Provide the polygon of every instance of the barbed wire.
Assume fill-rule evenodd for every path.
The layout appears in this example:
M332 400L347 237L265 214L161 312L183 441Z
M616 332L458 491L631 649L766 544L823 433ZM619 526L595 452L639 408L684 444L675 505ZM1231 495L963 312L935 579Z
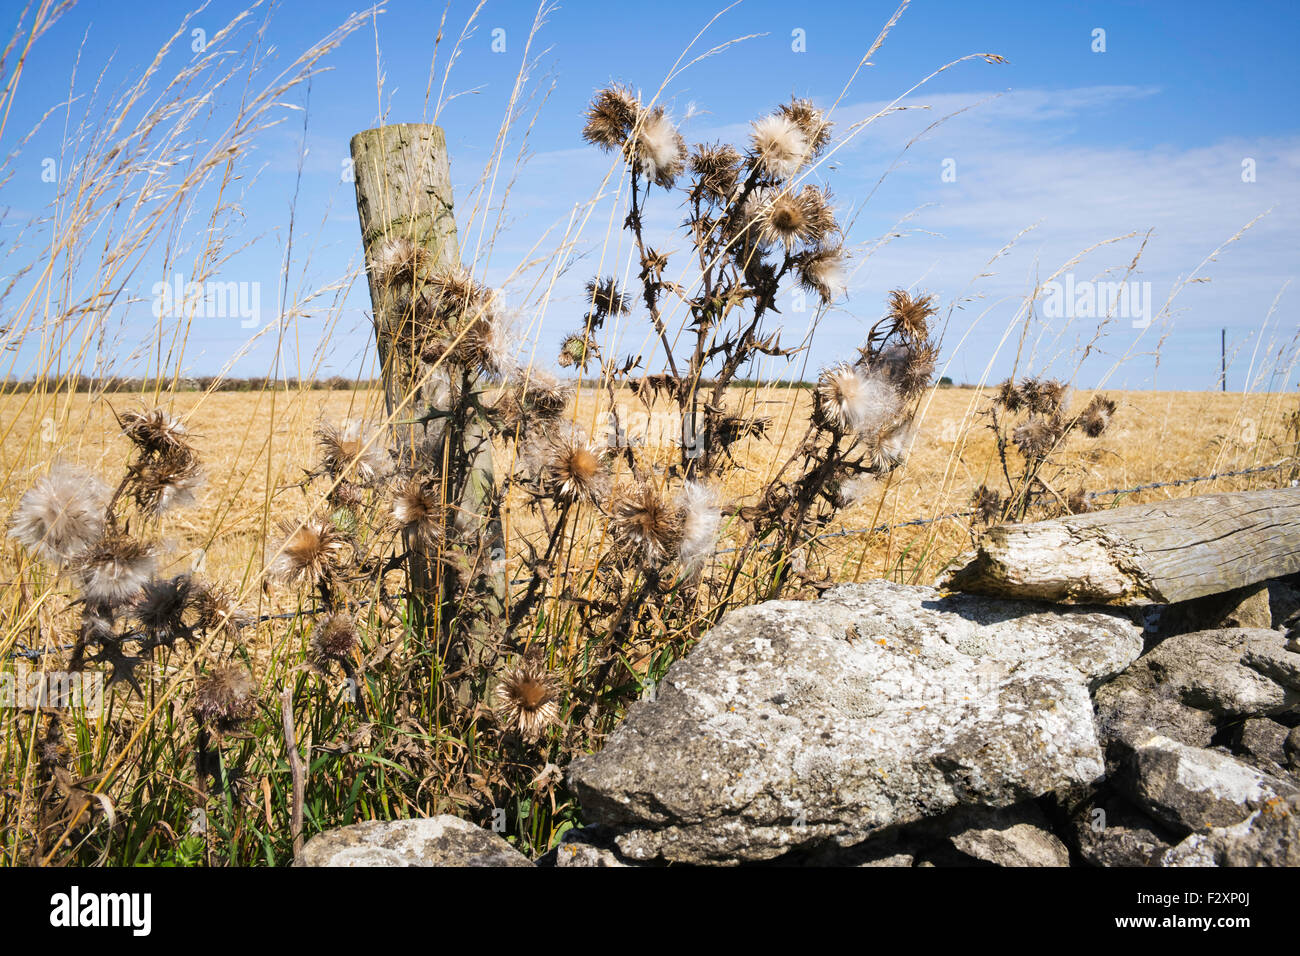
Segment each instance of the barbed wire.
M1276 464L1226 472L1142 484L1128 488L1117 488L1086 492L1085 497L1090 499L1099 497L1128 494L1167 487L1181 486L1207 481L1260 474L1291 467L1300 467L1300 462L1288 460ZM822 540L866 534L879 534L901 528L925 526L948 520L973 516L978 512L974 509L923 518L919 518L856 529L844 529L819 535L814 540ZM46 649L29 648L19 642L7 654L8 658L20 657L35 660L47 654L74 649L75 645L62 645ZM321 613L297 611L258 616L255 623L295 618L304 614ZM737 553L744 548L733 547L714 551L715 556ZM754 546L757 551L776 547L776 542L761 542ZM389 601L411 596L403 591L389 596ZM530 578L510 580L512 586L530 583ZM378 602L368 599L358 603L363 607ZM574 569L561 574L580 573L586 569Z

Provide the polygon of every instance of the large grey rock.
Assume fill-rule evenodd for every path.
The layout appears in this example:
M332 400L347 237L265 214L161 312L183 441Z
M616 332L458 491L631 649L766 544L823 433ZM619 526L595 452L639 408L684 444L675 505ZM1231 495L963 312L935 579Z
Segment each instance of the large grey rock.
M1285 650L1283 636L1274 630L1239 628L1201 631L1173 636L1156 646L1123 674L1100 689L1096 696L1100 728L1105 741L1130 740L1148 736L1155 731L1192 746L1206 746L1215 732L1217 720L1280 713L1300 703L1300 691L1286 684L1292 659L1300 664L1300 656Z
M1155 817L1188 831L1230 826L1243 820L1270 801L1286 798L1300 791L1288 782L1261 772L1224 753L1188 746L1158 734L1134 747L1130 774L1125 777L1133 797Z
M472 867L516 867L531 866L531 862L498 835L449 814L436 817L385 822L369 821L326 831L308 840L294 865L318 867L410 867L433 866Z
M1050 824L1041 810L1032 802L1005 809L982 808L964 816L963 825L948 837L955 848L973 858L1004 867L1067 867L1070 861L1068 848L1049 830Z
M1172 867L1189 867L1300 866L1300 798L1293 797L1285 801L1278 799L1269 801L1243 821L1228 827L1212 829L1205 833L1195 833L1164 854L1162 865Z
M731 613L670 669L654 700L636 703L600 753L575 760L568 773L587 820L623 830L618 846L629 858L713 862L771 859L799 845L856 843L887 827L938 815L960 804L1010 805L1067 785L1090 783L1104 772L1088 690L1122 670L1142 651L1141 632L1122 612L1069 609L879 582L831 589L817 602L770 602Z

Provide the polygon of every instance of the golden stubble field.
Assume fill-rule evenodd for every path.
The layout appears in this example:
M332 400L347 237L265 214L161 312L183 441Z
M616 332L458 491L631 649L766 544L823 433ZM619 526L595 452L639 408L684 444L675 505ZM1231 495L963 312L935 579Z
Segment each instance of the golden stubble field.
M239 587L250 609L281 610L289 596L261 588L261 566L279 543L278 521L302 519L324 490L303 490L303 473L317 462L314 429L321 420L378 419L383 403L378 391L283 391L162 394L158 399L124 394L93 402L87 395L11 395L0 398L0 471L4 479L0 508L7 517L30 482L54 460L73 462L97 472L111 487L120 479L128 448L113 419L113 410L159 404L184 418L205 461L206 481L194 507L166 515L157 531L164 556L160 571L170 574L197 569L223 585ZM1296 451L1286 423L1300 402L1295 394L1106 392L1119 405L1110 429L1099 439L1072 438L1059 456L1061 469L1050 471L1060 492L1119 488L1273 464ZM853 529L965 511L975 487L1001 481L992 434L979 413L988 403L988 390L944 387L922 401L918 431L907 464L839 515L839 528ZM842 581L886 575L926 583L972 542L969 521L956 518L884 534L841 536L827 541L819 569ZM721 487L724 501L744 504L791 453L804 433L812 399L804 389L733 389L728 407L771 420L766 439L748 438L736 446L736 464ZM673 417L666 403L647 408L629 394L616 400L629 434L648 443L643 453L664 463L676 460ZM1274 485L1289 478L1290 470L1145 491L1125 502ZM538 531L538 521L512 496L504 513L511 573L523 538ZM584 389L572 407L578 425L604 433L607 397ZM16 587L18 563L28 560L11 539L4 544L4 587ZM601 542L594 540L590 554L569 552L569 562L590 562ZM25 605L11 594L3 603L6 616ZM513 456L504 446L498 453L498 470L507 468ZM1077 408L1093 394L1080 391L1071 399ZM1120 499L1105 495L1094 502L1105 507Z

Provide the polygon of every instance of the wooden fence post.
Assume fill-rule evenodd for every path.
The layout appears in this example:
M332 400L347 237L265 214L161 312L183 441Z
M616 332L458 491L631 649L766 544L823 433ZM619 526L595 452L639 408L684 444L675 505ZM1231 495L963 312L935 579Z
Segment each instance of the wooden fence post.
M402 468L441 488L448 515L448 540L439 553L430 553L422 541L407 535L408 571L419 622L437 637L456 697L467 706L482 689L501 642L505 602L504 549L495 490L490 432L474 408L455 415L445 373L439 376L421 357L401 348L397 334L404 318L394 306L404 289L381 287L370 274L370 291L388 415ZM357 207L367 262L375 242L403 236L427 250L432 270L460 262L445 137L440 127L422 124L394 124L358 133L351 140ZM475 375L466 372L469 390L482 388Z

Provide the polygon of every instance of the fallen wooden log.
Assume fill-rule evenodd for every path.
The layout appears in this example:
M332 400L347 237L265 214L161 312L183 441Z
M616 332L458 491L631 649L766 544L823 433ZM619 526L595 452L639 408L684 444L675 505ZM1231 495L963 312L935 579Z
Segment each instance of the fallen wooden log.
M1142 605L1172 603L1223 592L1300 571L1300 488L1203 495L1187 499L1136 505L1022 525L998 526L985 533L970 561L940 580L947 589L1072 604Z

